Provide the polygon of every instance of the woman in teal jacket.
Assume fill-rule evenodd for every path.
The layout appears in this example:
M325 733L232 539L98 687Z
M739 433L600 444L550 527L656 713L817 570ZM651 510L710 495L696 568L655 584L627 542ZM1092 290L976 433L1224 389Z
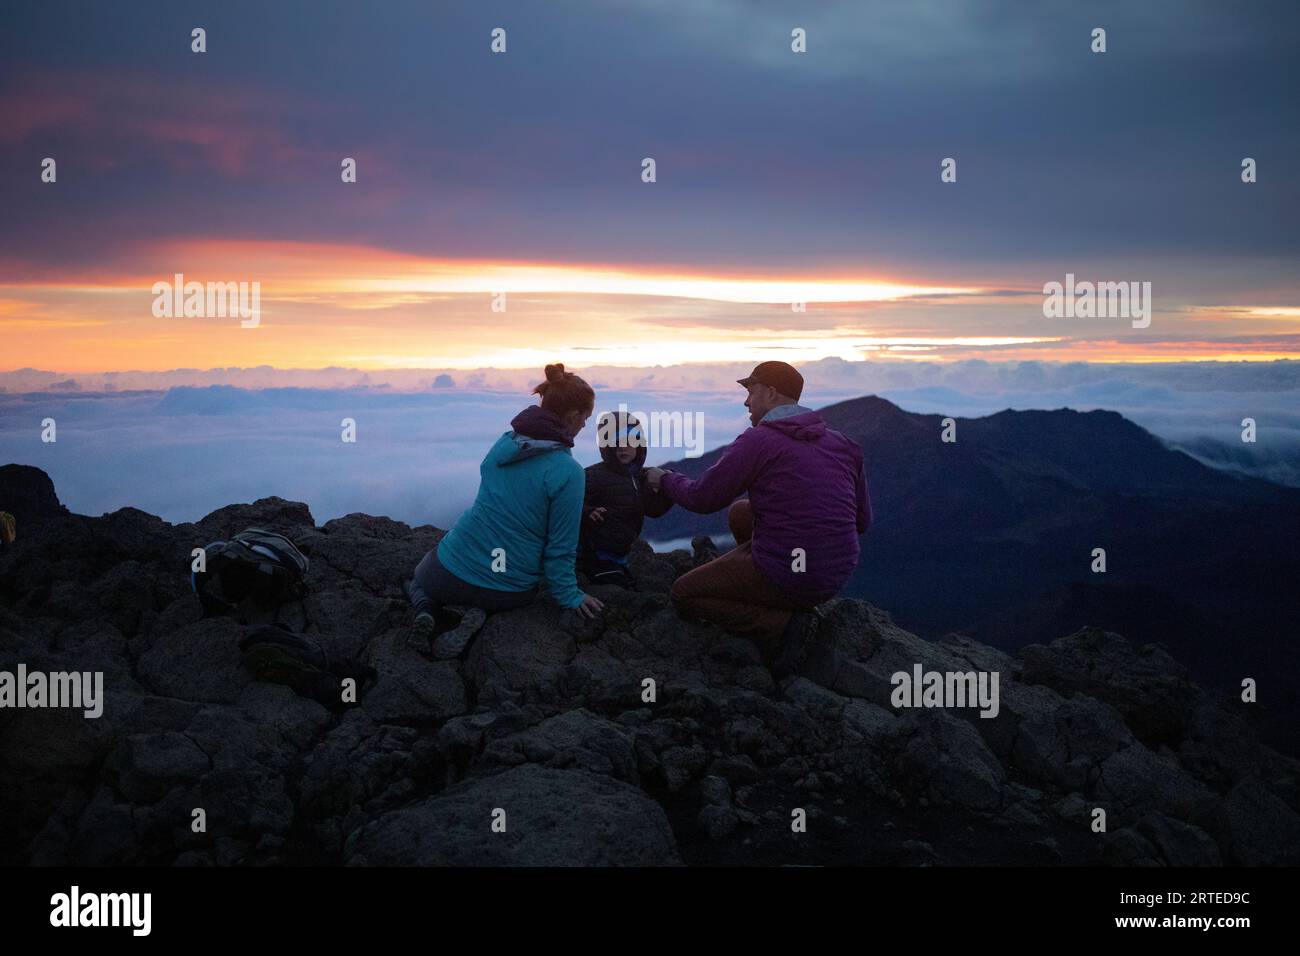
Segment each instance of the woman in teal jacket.
M535 600L543 578L557 603L590 619L603 608L602 602L577 588L575 562L585 485L585 473L569 451L594 409L594 390L581 378L556 364L545 367L546 380L533 390L542 397L540 406L530 406L512 420L510 429L497 440L480 465L480 485L474 504L419 564L406 588L416 612L416 633L423 641L460 623L459 615L442 610L450 604L494 612L523 606Z

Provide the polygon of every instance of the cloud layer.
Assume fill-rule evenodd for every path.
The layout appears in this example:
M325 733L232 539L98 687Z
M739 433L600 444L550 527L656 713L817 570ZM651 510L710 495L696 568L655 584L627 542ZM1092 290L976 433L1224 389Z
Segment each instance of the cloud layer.
M380 376L354 370L286 372L250 369L115 376L122 388L104 393L102 377L72 382L52 372L20 371L0 375L0 460L36 465L49 471L63 500L75 511L96 514L130 505L175 521L194 520L219 506L274 494L309 502L318 521L357 511L447 527L474 498L480 458L528 398L538 373L488 370L467 373L412 370ZM805 403L815 407L868 393L882 394L908 410L971 417L1009 408L1111 408L1210 463L1300 486L1300 363L1113 366L1037 363L852 363L829 360L806 367ZM701 413L706 450L725 444L748 425L741 389L733 381L749 369L739 366L681 366L657 369L591 368L581 370L598 391L597 411L612 410L624 402L632 411ZM586 430L574 452L584 466L597 460L594 429ZM50 417L57 423L57 443L41 443L41 422ZM1258 442L1240 441L1244 417L1257 421ZM651 450L650 462L681 458L683 448ZM357 421L357 443L340 441L345 417ZM433 387L442 374L454 384Z

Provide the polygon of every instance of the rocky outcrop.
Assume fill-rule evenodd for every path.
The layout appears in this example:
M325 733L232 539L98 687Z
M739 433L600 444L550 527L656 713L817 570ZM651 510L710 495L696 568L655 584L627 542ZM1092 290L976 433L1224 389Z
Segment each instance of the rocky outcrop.
M639 544L632 562L641 589L596 588L606 613L587 623L547 602L490 617L459 658L434 662L412 648L402 582L441 532L359 514L317 524L303 504L272 498L222 509L193 524L172 525L130 508L94 519L48 508L23 522L17 544L0 553L0 670L101 671L107 699L97 720L70 709L0 709L0 863L676 865L698 863L1070 864L1161 865L1300 863L1299 763L1258 744L1247 705L1206 694L1165 652L1091 629L1009 654L958 636L929 643L897 627L885 611L855 600L831 602L799 673L776 681L751 642L678 617L666 597L671 580L709 552L658 554ZM363 660L379 672L353 704L331 710L283 686L256 681L241 667L238 643L248 626L230 618L203 618L187 579L191 549L255 524L287 533L311 559L308 598L282 609L282 618L315 638L332 657ZM892 675L925 671L999 673L997 717L980 717L977 709L894 707Z
M30 523L37 523L44 519L68 514L68 510L58 499L53 483L47 474L40 469L32 466L16 464L0 465L0 489L4 489L0 501L0 511L5 511L14 516L20 529Z

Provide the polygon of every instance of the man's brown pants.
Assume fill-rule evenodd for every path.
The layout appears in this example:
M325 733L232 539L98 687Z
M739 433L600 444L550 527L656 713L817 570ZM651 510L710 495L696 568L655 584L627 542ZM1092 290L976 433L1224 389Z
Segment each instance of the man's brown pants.
M680 613L714 622L730 632L748 634L757 639L780 637L793 611L812 608L819 602L793 597L782 592L759 572L752 559L753 516L748 500L739 500L731 505L727 521L738 545L722 556L679 577L671 588L671 600Z

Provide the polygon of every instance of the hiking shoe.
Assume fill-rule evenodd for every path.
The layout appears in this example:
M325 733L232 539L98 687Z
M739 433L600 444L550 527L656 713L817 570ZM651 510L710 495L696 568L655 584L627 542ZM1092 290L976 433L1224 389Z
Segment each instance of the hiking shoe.
M434 660L449 660L459 657L486 621L486 614L481 608L469 607L460 615L454 626L438 635L432 646L432 656ZM457 615L452 609L444 608L440 610L450 615Z
M594 572L589 575L591 584L608 584L630 589L634 587L632 579L626 569L620 567Z
M435 618L428 612L419 612L413 622L408 637L408 643L421 652L428 654L432 646L432 641L438 632Z
M407 639L409 644L427 657L432 657L433 641L437 636L458 626L462 618L461 614L446 608L434 607L432 612L420 612L415 616Z
M822 618L815 610L798 610L792 613L789 621L781 636L780 650L769 666L773 677L778 680L796 673L805 661L808 647L818 632Z

